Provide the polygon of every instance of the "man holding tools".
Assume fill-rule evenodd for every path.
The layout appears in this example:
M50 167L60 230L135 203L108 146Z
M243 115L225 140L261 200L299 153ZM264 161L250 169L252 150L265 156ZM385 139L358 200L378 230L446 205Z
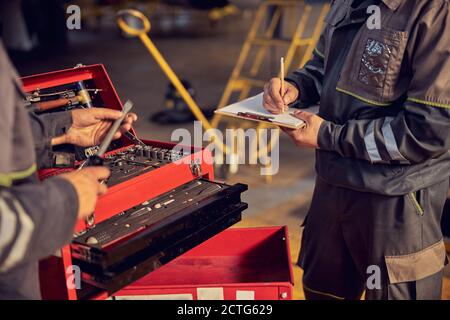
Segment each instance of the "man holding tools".
M442 275L446 257L440 226L442 209L447 195L450 170L450 48L450 2L443 0L334 0L326 20L326 25L311 59L303 69L295 71L285 79L285 91L280 93L280 79L272 79L265 87L264 103L267 110L279 114L287 104L294 103L301 107L321 102L319 116L299 110L295 116L306 121L306 126L298 130L285 130L298 145L316 149L316 185L303 236L299 264L304 270L303 285L307 299L358 299L365 289L367 299L441 299ZM369 28L367 22L372 5L377 5L381 13L381 29Z
M39 182L36 172L37 168L43 168L52 165L52 146L67 143L85 147L99 144L107 134L113 121L122 117L122 112L106 109L83 109L37 116L27 112L23 104L24 97L19 80L0 41L0 136L3 150L0 159L0 299L39 299L38 261L53 253L71 239L77 218L82 219L88 217L94 210L98 195L104 194L108 188L99 182L109 177L109 169L102 167L92 167L62 175ZM137 118L135 114L129 114L123 122L119 132L114 135L116 139L129 130L132 124Z

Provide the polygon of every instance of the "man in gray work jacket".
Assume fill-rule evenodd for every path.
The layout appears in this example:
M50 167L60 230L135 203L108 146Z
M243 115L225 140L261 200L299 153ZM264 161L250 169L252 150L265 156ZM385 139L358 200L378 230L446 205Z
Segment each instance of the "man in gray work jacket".
M266 85L264 99L266 109L277 114L288 104L294 103L300 107L320 103L319 116L300 110L295 115L306 121L306 127L299 130L285 130L298 145L316 149L316 185L309 213L305 225L299 262L304 271L303 284L306 297L312 299L358 299L365 289L367 299L439 299L441 295L443 267L447 261L440 226L442 210L448 192L450 169L450 37L450 5L448 0L334 0L325 21L325 27L312 58L302 69L294 71L286 80L285 92L280 93L280 81L274 78ZM381 11L381 28L369 28L368 20L375 4Z
M84 146L90 146L98 144L107 132L113 121L121 116L121 112L107 109L87 109L43 115L39 117L28 113L23 104L24 96L17 75L10 62L0 40L0 139L1 143L0 168L0 299L40 299L38 276L38 261L54 252L63 245L69 242L73 233L77 218L85 218L94 211L97 196L106 192L106 187L98 181L108 177L110 171L106 168L90 168L49 179L41 183L37 180L36 169L51 166L53 161L52 145L68 143ZM130 114L121 126L121 132L129 130L133 121L137 119L136 115ZM114 138L121 137L119 131Z

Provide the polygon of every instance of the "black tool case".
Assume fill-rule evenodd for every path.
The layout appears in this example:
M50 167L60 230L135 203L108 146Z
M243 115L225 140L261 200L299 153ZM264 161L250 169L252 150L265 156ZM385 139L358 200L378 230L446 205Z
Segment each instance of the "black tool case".
M75 238L71 246L74 263L80 267L84 276L83 281L94 287L101 288L111 294L170 261L206 240L241 220L242 211L247 208L247 204L241 201L241 193L246 190L247 186L240 184L231 186L200 179L188 183L120 214L115 217L101 223ZM84 296L81 291L79 295Z

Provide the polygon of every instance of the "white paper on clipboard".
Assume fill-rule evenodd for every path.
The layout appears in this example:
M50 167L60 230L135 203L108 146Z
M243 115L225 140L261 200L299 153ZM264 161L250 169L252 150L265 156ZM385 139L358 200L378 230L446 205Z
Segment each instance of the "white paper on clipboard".
M294 108L289 108L289 111L283 114L277 115L272 114L264 109L263 104L263 93L260 94L222 108L215 111L218 114L240 118L253 121L265 122L269 122L279 126L295 129L301 128L306 123L292 115L298 109ZM320 107L316 106L303 110L317 114Z

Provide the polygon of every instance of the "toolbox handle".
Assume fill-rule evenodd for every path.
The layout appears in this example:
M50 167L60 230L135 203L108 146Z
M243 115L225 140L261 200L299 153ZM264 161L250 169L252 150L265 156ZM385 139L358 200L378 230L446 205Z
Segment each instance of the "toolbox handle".
M123 31L131 36L139 36L142 34L148 33L151 29L151 25L149 19L141 12L137 10L131 9L127 9L121 10L117 13L117 18L119 26ZM135 27L130 26L124 19L125 16L131 16L141 21L144 27L140 29Z

